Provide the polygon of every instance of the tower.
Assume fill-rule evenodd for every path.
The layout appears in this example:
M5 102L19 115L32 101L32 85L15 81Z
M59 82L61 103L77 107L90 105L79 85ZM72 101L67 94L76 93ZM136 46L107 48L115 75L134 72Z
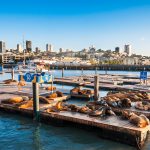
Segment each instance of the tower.
M26 41L26 52L29 52L27 53L32 52L32 42L30 41Z

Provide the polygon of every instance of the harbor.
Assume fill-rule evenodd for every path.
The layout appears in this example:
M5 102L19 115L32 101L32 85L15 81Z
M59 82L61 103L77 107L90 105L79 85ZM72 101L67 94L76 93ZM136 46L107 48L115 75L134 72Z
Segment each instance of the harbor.
M48 97L49 94L57 91L61 91L64 96L61 98L54 98L50 100L50 102L44 100L40 100L39 107L39 114L40 122L48 124L55 124L63 126L71 126L77 128L85 129L95 132L96 130L101 138L107 139L121 143L127 144L132 146L136 149L142 149L144 146L147 140L150 127L149 125L142 128L137 127L133 124L132 124L127 120L123 120L119 114L121 114L123 110L127 110L129 112L133 112L138 115L143 114L149 118L150 117L149 112L145 111L140 111L133 108L127 109L123 109L111 108L118 116L107 116L103 118L88 116L87 114L63 110L57 112L54 108L55 111L49 112L49 109L53 108L59 102L65 102L70 108L70 105L77 105L80 109L85 106L88 102L81 99L84 98L84 99L88 98L80 94L79 96L73 95L71 97L70 93L73 88L82 87L84 92L87 87L87 91L91 91L94 88L95 84L94 74L85 77L82 73L80 76L68 76L58 77L54 78L53 85L57 89L53 89L51 84L42 84L39 88L39 97ZM1 100L0 109L3 112L12 113L27 117L34 118L33 104L26 108L17 107L22 103L14 104L16 105L3 102L13 98L23 96L27 96L31 98L33 97L32 87L32 83L28 83L20 89L22 90L18 90L18 82L16 83L5 84L5 82L1 81L0 86L4 88L0 88L0 102ZM114 86L116 86L114 79L118 77L117 84L122 84L118 86L126 85L135 86L140 84L140 80L135 76L131 76L135 79L129 79L128 84L126 78L131 77L127 75L122 77L122 75L105 75L99 74L97 78L102 79L97 82L99 86L103 85L107 83L110 87L110 91L128 91L132 89L124 89L114 90ZM78 103L72 101L74 96ZM99 94L103 88L98 88ZM138 91L148 92L148 90L140 90ZM94 100L94 96L93 98L88 100L90 102ZM66 81L70 83L66 87ZM125 78L125 81L120 79ZM108 95L105 93L104 97ZM57 82L59 79L61 82ZM106 87L105 90L109 90ZM129 138L131 140L125 140ZM80 80L77 82L75 81ZM80 103L81 100L81 105ZM82 90L81 91L82 94Z

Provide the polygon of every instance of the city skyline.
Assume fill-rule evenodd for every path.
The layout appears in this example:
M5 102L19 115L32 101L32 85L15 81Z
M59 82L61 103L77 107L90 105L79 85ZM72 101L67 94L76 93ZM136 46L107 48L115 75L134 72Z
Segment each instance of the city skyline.
M64 0L62 1L58 0L54 1L48 0L38 1L32 0L33 1L26 0L21 3L17 0L11 1L8 0L1 2L0 17L1 17L0 40L5 41L8 48L16 48L16 44L22 44L23 36L24 35L25 40L28 39L32 40L34 50L37 46L41 49L45 49L45 44L48 43L54 45L54 50L59 50L59 48L79 50L86 48L91 45L95 45L97 48L114 50L117 45L122 49L125 44L131 44L133 48L133 53L145 55L150 55L150 33L149 29L150 23L149 19L150 15L150 2L147 0L121 0L123 1L115 0L106 1L100 0L91 1L89 0L80 0L72 1Z

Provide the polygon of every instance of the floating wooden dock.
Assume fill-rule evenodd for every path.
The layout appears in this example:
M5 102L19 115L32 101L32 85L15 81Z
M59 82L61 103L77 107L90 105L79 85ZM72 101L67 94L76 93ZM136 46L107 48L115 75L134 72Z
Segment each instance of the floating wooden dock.
M148 126L144 128L139 128L133 125L126 120L123 120L118 117L114 116L106 117L107 118L94 117L90 117L87 115L74 112L63 111L59 112L53 112L49 113L45 112L45 108L46 109L56 104L56 103L53 102L52 104L40 104L40 121L49 124L57 123L63 125L70 125L76 127L81 127L95 131L100 136L107 139L120 142L134 146L136 146L140 150L143 146L145 142L148 135L149 129L150 131L150 126ZM24 109L18 108L12 105L8 104L0 104L0 111L4 111L13 113L17 113L17 114L26 116L31 117L33 117L33 112L32 108Z

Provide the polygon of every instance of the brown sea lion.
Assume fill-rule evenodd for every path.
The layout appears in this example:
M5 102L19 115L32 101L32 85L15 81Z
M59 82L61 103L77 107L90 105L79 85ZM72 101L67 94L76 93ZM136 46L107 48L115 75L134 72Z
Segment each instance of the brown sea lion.
M132 114L131 113L129 118L130 122L141 128L146 127L148 124L149 126L149 121L147 117L145 115L141 115L139 116L133 113Z
M49 101L48 98L41 96L39 96L39 99L40 103L49 104L50 103L50 99Z
M15 97L11 98L7 100L2 101L1 103L8 104L12 104L21 103L23 101L22 97Z
M59 97L63 97L64 96L62 92L58 91L56 91L57 96Z
M51 91L57 90L56 89L56 87L52 86L48 86L50 87L46 87L45 89Z
M57 93L53 93L45 97L51 99L53 98L57 98L57 96L58 98Z
M33 107L33 100L27 100L29 101L25 101L25 103L24 103L17 107L19 108L23 108L24 109L28 108Z
M93 111L86 106L81 107L78 111L78 112L86 114L91 113L89 112Z

